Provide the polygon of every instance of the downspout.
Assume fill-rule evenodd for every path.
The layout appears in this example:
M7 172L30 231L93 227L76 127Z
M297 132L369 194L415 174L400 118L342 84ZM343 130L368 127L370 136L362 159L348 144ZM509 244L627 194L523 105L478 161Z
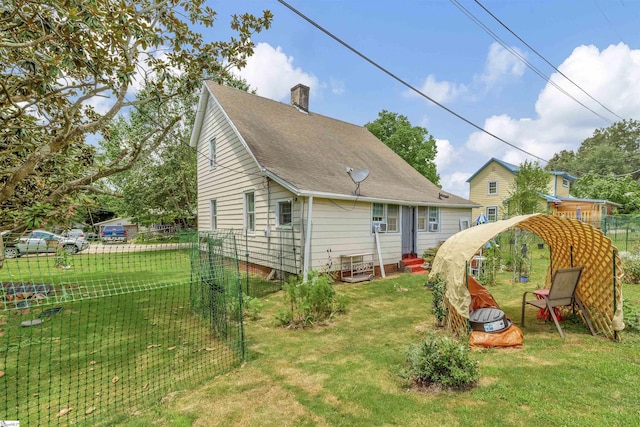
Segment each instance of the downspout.
M380 243L379 236L379 225L374 228L376 242L378 259L379 261L380 271L382 278L386 277L383 260L382 256Z
M270 253L271 245L271 236L270 217L271 201L270 182L270 178L266 176L267 196L267 225L264 231L267 237L267 249L268 253Z
M307 224L306 234L305 241L305 246L303 270L303 283L307 282L308 274L311 245L311 232L312 214L313 200L313 196L309 196L308 199Z

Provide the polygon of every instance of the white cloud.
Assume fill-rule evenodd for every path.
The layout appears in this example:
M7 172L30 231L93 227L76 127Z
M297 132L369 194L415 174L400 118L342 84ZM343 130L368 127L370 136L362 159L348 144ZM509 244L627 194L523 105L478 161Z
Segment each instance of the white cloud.
M461 172L454 172L449 174L442 174L440 177L440 182L442 186L443 190L465 198L469 198L469 185L466 181L471 175L471 173Z
M452 163L455 157L455 150L452 144L447 140L440 139L436 139L437 153L435 159L435 163L438 171L443 170Z
M483 73L476 78L485 85L487 89L491 88L499 82L503 82L507 77L519 77L523 75L525 70L525 64L496 41L490 45ZM525 54L517 48L509 47L523 58L527 58Z
M462 84L457 84L446 81L437 81L433 75L428 75L423 84L418 89L431 98L440 103L451 102L468 92L468 88ZM405 91L405 96L414 97L419 96L412 90Z
M235 74L246 80L251 87L256 89L258 94L265 97L281 101L288 100L291 88L299 83L309 86L312 93L321 91L321 86L316 76L306 73L299 67L293 67L294 58L285 54L281 47L274 48L267 43L258 43L254 50L254 54L248 58L246 66L240 70L234 70Z
M609 127L609 123L600 118L560 92L548 83L540 94L535 106L537 114L536 118L513 118L505 114L491 117L485 120L483 128L537 156L548 159L561 150L574 150L598 128ZM638 117L640 108L640 50L632 50L622 43L599 51L595 46L580 46L557 68L594 97L622 117ZM469 136L466 145L468 150L486 154L486 158L496 157L515 164L522 162L525 158L535 159L481 132L475 132ZM613 116L556 73L551 78L593 110L614 120L620 120Z
M345 85L344 81L335 79L334 77L330 77L330 83L331 89L333 94L338 95L342 95L345 91Z

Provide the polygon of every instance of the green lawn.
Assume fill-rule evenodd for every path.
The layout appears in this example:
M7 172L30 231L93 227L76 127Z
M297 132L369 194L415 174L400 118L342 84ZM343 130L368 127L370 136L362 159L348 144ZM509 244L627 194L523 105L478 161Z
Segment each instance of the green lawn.
M30 299L28 308L15 309L15 302L8 299L12 294L0 295L10 309L0 311L0 403L0 419L20 420L26 426L69 424L91 425L128 416L156 402L172 390L190 388L238 365L241 360L241 325L228 318L212 320L213 304L224 306L231 303L232 293L227 291L213 295L203 282L192 281L189 250L167 250L135 253L78 254L70 258L70 269L55 268L53 256L32 256L7 260L0 274L0 283L39 283L52 285L57 293L39 305ZM21 322L37 319L52 308L60 308L59 312L36 326L22 327ZM69 411L60 416L60 411Z
M485 349L472 352L479 362L481 379L477 387L465 392L424 393L409 389L398 374L403 365L408 344L419 340L434 329L435 320L431 313L431 292L424 286L425 276L404 274L368 283L336 284L337 291L348 298L348 313L335 318L330 324L306 330L291 330L275 326L274 313L283 308L283 293L261 298L265 306L261 319L245 324L249 361L243 367L193 390L175 393L151 410L124 423L128 426L158 425L163 426L306 426L326 425L335 426L407 425L442 426L513 426L546 425L581 426L638 425L640 418L640 389L636 386L640 373L640 334L623 331L620 343L590 335L584 325L564 324L566 339L560 338L553 324L535 321L535 310L528 308L524 344L522 349ZM532 282L511 284L509 273L500 274L500 283L490 289L507 314L518 324L521 298L523 291L538 288L544 271L534 266ZM630 285L623 288L627 301L640 307L640 285Z

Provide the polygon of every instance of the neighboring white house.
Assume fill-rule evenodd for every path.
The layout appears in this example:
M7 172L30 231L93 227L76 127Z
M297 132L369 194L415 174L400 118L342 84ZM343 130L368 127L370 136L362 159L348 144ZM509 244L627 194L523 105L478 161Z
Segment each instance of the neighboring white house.
M365 128L308 111L309 87L298 85L291 90L292 106L235 89L205 81L191 139L198 153L198 230L242 229L248 235L249 245L257 251L268 251L285 244L294 258L295 273L306 273L310 269L322 270L331 264L336 269L341 255L372 254L378 268L381 260L387 272L396 269L403 256L421 255L426 248L434 247L470 224L473 202L443 191L424 177ZM362 169L368 169L368 176L357 186L355 182L366 176Z

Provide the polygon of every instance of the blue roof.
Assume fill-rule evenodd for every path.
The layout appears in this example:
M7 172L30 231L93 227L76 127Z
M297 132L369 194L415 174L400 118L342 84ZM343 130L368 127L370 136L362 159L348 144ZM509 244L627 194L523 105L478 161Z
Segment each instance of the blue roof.
M476 176L485 168L492 162L494 162L494 161L502 166L515 175L519 169L519 166L514 165L503 161L493 157L490 159L470 177L468 178L466 182L469 182Z
M496 158L492 157L480 168L470 177L468 178L466 182L469 182L476 176L485 168L492 162L496 162L515 175L519 170L519 166L511 164ZM574 181L578 179L569 173L561 171L549 171L550 174L560 176L570 181Z
M576 181L577 179L578 178L566 172L562 171L549 171L550 174L558 176L561 176L566 179L570 181Z

